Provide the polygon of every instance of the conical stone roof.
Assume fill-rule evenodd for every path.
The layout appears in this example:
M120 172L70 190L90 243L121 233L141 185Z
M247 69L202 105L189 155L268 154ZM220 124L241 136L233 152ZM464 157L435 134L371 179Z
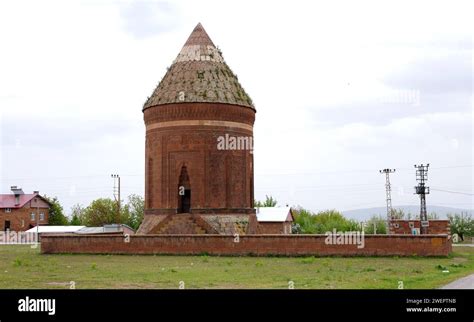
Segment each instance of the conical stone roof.
M213 43L200 23L194 29L178 55L153 93L151 97L149 97L144 105L143 109L154 106L175 103L206 102L232 104L254 108L252 101L238 81L237 77L231 70L225 62L220 51Z

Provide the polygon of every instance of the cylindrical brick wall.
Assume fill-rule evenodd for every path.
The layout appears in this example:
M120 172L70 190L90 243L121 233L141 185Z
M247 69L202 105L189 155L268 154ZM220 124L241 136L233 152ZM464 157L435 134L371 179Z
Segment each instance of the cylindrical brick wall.
M180 202L179 187L181 174L185 166L187 174L186 189L190 189L190 212L198 214L253 214L253 133L253 125L255 118L255 109L237 105L217 103L174 103L150 107L144 110L144 117L146 128L146 158L145 207L147 215L164 215L179 212ZM227 136L227 144L234 138L241 141L235 147L230 144L218 145Z

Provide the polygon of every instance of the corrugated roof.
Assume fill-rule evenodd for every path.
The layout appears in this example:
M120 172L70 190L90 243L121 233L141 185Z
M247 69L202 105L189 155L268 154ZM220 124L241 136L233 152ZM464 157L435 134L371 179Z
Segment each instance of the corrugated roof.
M294 221L291 213L291 207L261 207L256 209L256 214L258 222L277 222Z
M149 97L144 105L143 109L153 106L174 103L205 102L222 103L239 105L254 108L252 101L239 82L237 77L225 62L221 52L214 44L200 23L194 29L185 44L169 69L154 91L151 97Z
M76 232L81 229L82 229L86 226L38 226L38 232L41 233L69 233ZM25 232L33 233L37 233L37 227L34 227L30 229Z
M75 232L75 233L80 234L91 234L104 233L104 228L102 227L83 227L83 228Z

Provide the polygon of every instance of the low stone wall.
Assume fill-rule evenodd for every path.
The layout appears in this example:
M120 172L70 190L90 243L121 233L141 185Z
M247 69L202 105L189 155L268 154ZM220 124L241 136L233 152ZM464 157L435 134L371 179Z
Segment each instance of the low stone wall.
M269 255L292 256L329 256L333 255L344 256L446 256L452 251L451 240L445 235L365 235L363 246L355 244L338 245L334 244L326 244L326 235L250 235L240 236L237 241L233 236L219 235L134 235L127 237L119 236L65 235L43 235L41 243L41 251L46 254L59 253L119 254L153 254L196 255L206 253L210 255L224 255L239 256L246 255L265 256Z

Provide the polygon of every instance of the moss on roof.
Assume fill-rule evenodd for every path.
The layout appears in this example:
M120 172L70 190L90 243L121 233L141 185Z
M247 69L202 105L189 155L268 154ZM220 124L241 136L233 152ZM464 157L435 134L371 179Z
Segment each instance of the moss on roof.
M220 50L216 48L204 29L201 24L198 24L193 31L175 60L168 69L165 75L152 94L145 103L143 109L153 106L174 103L205 102L234 104L254 108L252 101L239 82L237 77L225 62L223 58Z

